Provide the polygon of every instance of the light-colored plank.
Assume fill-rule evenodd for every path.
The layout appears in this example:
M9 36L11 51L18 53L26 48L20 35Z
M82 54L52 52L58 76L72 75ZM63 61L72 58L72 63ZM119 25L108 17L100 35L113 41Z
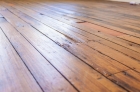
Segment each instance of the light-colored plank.
M132 36L126 35L122 35L124 36L117 36L119 37L126 40L133 42L140 45L140 39Z
M25 65L16 52L4 34L0 28L0 92L42 92L41 88L39 86L36 81L31 74Z
M76 91L60 73L45 59L31 44L27 41L26 40L20 33L9 24L6 20L2 18L0 24L0 26L3 30L19 54L20 56L24 61L28 67L30 71L33 75L36 80L40 85L42 88L44 92L63 92L61 91L70 92L76 92Z

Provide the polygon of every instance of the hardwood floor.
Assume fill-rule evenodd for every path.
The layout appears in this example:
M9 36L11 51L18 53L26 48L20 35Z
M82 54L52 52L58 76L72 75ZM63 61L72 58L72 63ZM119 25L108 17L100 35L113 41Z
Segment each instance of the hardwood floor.
M108 1L63 1L31 0L1 0L0 3L0 71L0 92L140 92L140 26L139 28L140 20L140 11L139 13L140 6L134 6L127 3L114 2Z

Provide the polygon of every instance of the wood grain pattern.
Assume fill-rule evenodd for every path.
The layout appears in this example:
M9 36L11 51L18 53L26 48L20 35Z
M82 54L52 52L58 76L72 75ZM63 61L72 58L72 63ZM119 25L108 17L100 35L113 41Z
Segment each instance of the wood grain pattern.
M88 3L89 6L86 5L83 1L82 4L82 5L78 7L76 7L80 4L79 3L74 5L74 7L70 5L70 6L74 8L70 8L74 10L71 10L67 9L69 5L68 4L64 5L62 1L59 5L58 3L58 6L60 5L60 7L54 6L53 3L54 5L54 2L49 5L46 3L41 3L41 5L45 5L43 6L47 7L51 5L52 6L53 4L53 8L51 7L52 11L55 7L55 10L60 11L64 13L63 15L66 14L65 16L73 17L74 18L83 20L93 23L100 25L102 25L109 28L114 29L121 32L133 35L134 36L140 37L140 35L134 32L126 30L127 29L122 28L121 29L119 24L119 28L117 25L116 27L114 23L120 23L118 22L111 23L107 21L105 21L101 20L105 18L101 18L99 19L98 17L94 18L89 18L88 16L84 17L86 16L82 16L82 14L76 14L74 15L69 13L73 12L76 13L76 12L80 13L82 11L88 12L90 9L90 12L92 12L95 14L96 14L95 11L97 9L99 10L97 11L106 11L102 14L104 15L105 13L109 14L104 17L106 17L111 15L111 17L113 13L116 13L112 16L114 16L118 15L116 12L112 12L111 10L111 12L107 10L107 11L99 8L101 7L108 9L109 7L109 10L111 6L105 7L108 5L104 4L106 5L103 5L102 2L100 6L100 2L98 3L94 2L96 3L92 2L93 4L90 4ZM96 8L94 7L96 4L98 5L98 8L96 6ZM73 2L66 2L71 4ZM130 19L133 19L133 17L131 17L133 15L129 16L132 18ZM92 6L91 10L89 7L90 6ZM36 2L39 4L40 4L40 2ZM120 14L119 15L124 15L122 14L124 13ZM87 15L86 13L83 15ZM96 16L100 16L102 15L98 15ZM127 15L126 17L123 19L126 19ZM116 7L114 10L117 9ZM97 13L97 14L99 14L101 13ZM109 19L111 19L110 16ZM116 18L115 22L117 20ZM81 7L83 8L78 8ZM104 3L106 3L105 1ZM112 2L111 4L113 4ZM104 7L102 6L106 6ZM112 21L114 21L113 19ZM62 7L64 8L61 8ZM77 11L78 10L80 11ZM121 17L122 19L122 16ZM129 21L129 18L128 19ZM94 4L94 6L93 5Z
M36 81L31 74L25 65L16 52L4 34L0 28L0 44L1 42L0 47L0 91L3 92L26 92L24 91L29 92L42 92L41 88L39 86Z
M133 69L138 70L136 71L140 72L140 66L139 61L135 60L131 59L133 58L127 57L127 56L117 52L117 51L114 50L109 48L110 47L104 46L103 45L96 42L91 42L89 43L88 44L88 45L95 49L96 49L102 53L109 56L110 57L128 66L132 68Z
M12 12L25 21L30 24L35 28L39 30L42 33L51 39L59 45L67 50L76 56L77 56L90 65L95 69L104 75L107 76L117 72L126 70L129 68L127 68L115 61L114 61L111 59L101 54L89 47L83 44L77 44L77 41L76 43L74 38L74 41L71 39L68 38L72 37L67 34L64 34L68 36L64 37L63 34L60 33L55 30L52 29L48 27L40 22L39 22L31 17L26 15L19 11L10 7L11 8L7 8ZM98 64L95 63L98 62ZM118 67L115 66L117 65ZM51 34L50 32L51 30ZM86 51L85 49L86 47ZM75 50L76 48L76 52ZM94 52L94 56L93 54ZM105 65L107 66L104 66ZM108 66L110 67L107 67Z
M127 70L129 71L120 72L122 73L115 74L109 77L109 78L115 82L120 85L122 85L130 91L133 92L134 91L135 92L139 92L140 90L140 85L139 84L140 82L139 77L140 79L140 74L137 73L131 70Z
M132 36L125 35L123 36L118 36L121 38L135 43L140 44L140 39L138 38L136 38Z
M61 91L70 92L76 92L76 91L67 81L51 64L37 51L36 50L20 33L9 24L6 20L2 18L0 23L2 24L0 26L5 33L7 37L8 37L12 44L15 48L17 52L18 52L20 56L24 61L28 67L30 71L34 76L34 77L39 84L45 92L49 92L47 91L54 92L63 92Z
M125 40L120 39L110 35L106 34L103 33L99 31L100 32L99 34L97 30L95 30L93 31L86 27L82 25L81 27L81 24L74 24L72 25L76 25L80 27L77 27L83 30L80 30L72 26L66 24L62 22L55 20L54 19L47 16L41 14L40 16L40 13L33 11L24 7L18 6L13 6L15 7L21 11L25 13L30 16L31 16L39 21L40 21L51 27L55 28L56 30L60 29L60 30L68 32L67 31L67 30L71 30L71 32L69 33L77 32L73 34L73 36L71 36L72 38L75 34L76 35L80 36L78 34L84 35L84 36L88 37L88 39L84 38L86 39L85 41L81 40L80 42L84 42L86 41L87 43L87 40L92 40L94 39L93 35L94 35L98 36L105 39L116 43L117 44L119 44L123 46L133 50L137 52L140 52L140 50L139 45L135 44ZM55 25L53 21L55 21L56 24ZM61 27L63 24L63 28ZM92 35L91 36L91 33L94 34ZM76 38L78 39L80 37ZM65 21L67 21L66 19ZM27 11L24 11L25 10ZM51 21L48 21L49 20ZM84 30L86 31L83 31ZM76 37L78 36L75 36Z
M47 38L45 36L34 29L29 25L11 13L6 10L2 11L0 11L1 14L5 16L5 17L8 21L9 22L25 37L31 44L35 46L35 47L46 59L50 61L52 65L56 67L74 86L79 90L84 92L97 91L103 91L103 90L107 92L110 91L125 91L120 87L116 85L109 80L104 77L100 74L88 66L80 60L65 50L54 43L54 42ZM100 75L101 79L98 79ZM88 84L88 85L85 84L89 83ZM107 87L110 86L110 88ZM20 21L20 25L19 23Z
M24 91L31 92L139 92L140 90L140 39L140 30L139 26L140 15L138 6L131 6L125 3L113 2L100 0L94 1L63 1L57 0L53 1L47 0L1 0L0 5L0 61L2 61L0 68L5 71L0 72L1 77L0 81L0 91L7 92L26 92Z

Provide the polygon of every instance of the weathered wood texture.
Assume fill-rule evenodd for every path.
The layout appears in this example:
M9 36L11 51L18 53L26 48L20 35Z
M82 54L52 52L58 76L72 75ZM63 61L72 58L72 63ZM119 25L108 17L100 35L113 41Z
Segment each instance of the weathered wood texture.
M136 92L140 92L140 30L139 26L140 22L140 13L138 12L139 8L138 5L134 7L128 4L124 3L113 2L105 1L91 1L87 2L83 1L58 1L36 0L24 0L26 1L18 0L1 0L0 4L0 60L1 76L0 91L5 92L12 92L10 91L19 92L129 92L127 91ZM12 80L13 84L10 84ZM133 12L131 14L128 12Z

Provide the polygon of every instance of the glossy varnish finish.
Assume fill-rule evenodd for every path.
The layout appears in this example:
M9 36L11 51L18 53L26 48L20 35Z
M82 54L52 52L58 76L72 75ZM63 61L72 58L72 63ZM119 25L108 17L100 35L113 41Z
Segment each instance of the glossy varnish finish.
M1 61L0 68L1 73L0 76L0 92L130 92L140 92L140 34L139 21L140 15L138 11L140 7L136 6L132 6L128 4L124 3L113 2L107 1L62 1L32 0L16 0L8 0L4 1L0 1L0 63ZM134 12L130 14L129 12Z

